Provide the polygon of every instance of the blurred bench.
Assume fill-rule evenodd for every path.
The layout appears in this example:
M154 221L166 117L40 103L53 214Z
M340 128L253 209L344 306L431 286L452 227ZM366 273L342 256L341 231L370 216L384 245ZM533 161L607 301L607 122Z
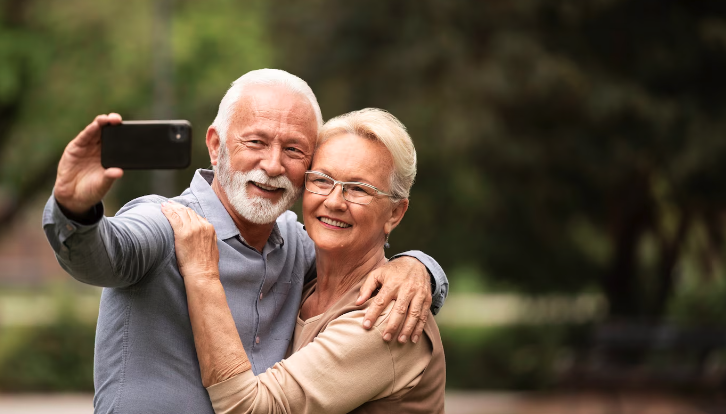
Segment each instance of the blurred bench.
M588 345L579 352L570 368L564 373L563 381L566 385L578 387L665 389L671 388L702 390L710 389L719 390L726 389L726 329L714 328L687 328L668 325L653 325L634 323L608 323L595 328Z

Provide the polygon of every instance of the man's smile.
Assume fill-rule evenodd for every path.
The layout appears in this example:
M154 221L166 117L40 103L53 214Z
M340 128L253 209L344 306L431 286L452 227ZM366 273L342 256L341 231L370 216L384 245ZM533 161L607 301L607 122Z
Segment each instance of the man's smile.
M249 181L250 183L259 188L265 191L272 192L279 191L277 190L284 191L284 189L282 188L275 187L266 185L258 182L253 181Z

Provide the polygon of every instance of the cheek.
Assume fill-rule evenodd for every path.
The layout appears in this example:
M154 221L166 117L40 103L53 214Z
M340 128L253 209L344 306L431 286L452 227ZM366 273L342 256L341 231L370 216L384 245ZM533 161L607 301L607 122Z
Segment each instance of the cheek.
M230 164L233 169L239 171L246 172L254 169L259 160L259 156L255 155L254 151L248 151L242 150L230 155Z
M316 208L320 204L316 197L316 195L304 190L302 200L303 220L307 220L308 218L312 218Z
M307 167L305 163L298 160L289 160L285 166L286 174L289 180L297 187L302 187L304 183L305 172L307 171Z

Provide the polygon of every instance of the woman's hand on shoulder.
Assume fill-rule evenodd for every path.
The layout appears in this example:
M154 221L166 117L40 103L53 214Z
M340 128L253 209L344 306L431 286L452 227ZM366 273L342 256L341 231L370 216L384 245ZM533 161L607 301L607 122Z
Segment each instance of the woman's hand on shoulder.
M191 209L173 201L162 203L162 211L172 227L174 233L176 257L179 270L184 279L208 279L219 280L218 270L219 254L215 229L207 220Z

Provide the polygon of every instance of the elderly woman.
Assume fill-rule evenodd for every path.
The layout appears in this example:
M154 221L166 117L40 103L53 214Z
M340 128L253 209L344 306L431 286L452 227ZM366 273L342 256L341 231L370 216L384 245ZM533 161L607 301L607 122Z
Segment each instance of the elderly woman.
M173 203L164 204L163 210L174 230L178 265L185 280L190 315L203 383L207 388L216 413L401 413L444 412L445 365L442 344L434 318L428 318L421 338L413 338L411 343L384 342L380 326L390 315L392 302L375 323L375 329L366 330L361 327L368 301L359 307L354 304L365 275L387 262L384 251L389 235L402 219L409 205L408 195L416 173L416 156L413 144L403 125L392 115L377 109L363 109L329 120L321 129L311 171L306 173L303 215L305 226L316 247L317 279L306 285L288 358L258 376L254 375L226 302L217 267L218 256L214 228L191 210Z

